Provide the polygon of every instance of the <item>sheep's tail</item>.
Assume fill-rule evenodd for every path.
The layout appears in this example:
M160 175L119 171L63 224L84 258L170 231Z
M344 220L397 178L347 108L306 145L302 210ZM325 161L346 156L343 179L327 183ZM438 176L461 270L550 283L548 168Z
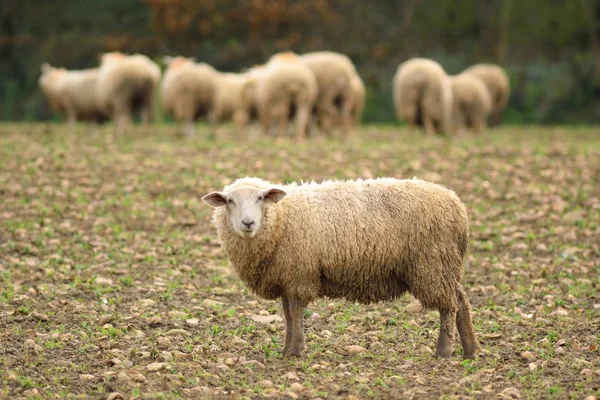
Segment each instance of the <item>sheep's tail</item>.
M291 82L287 84L287 89L290 94L294 94L295 95L299 93L301 89L301 85L297 82Z

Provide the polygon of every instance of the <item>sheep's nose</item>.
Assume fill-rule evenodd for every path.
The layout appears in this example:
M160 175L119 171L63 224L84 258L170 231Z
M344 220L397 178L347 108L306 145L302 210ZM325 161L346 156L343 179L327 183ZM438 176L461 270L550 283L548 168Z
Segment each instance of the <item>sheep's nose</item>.
M256 222L252 219L248 218L244 218L242 221L242 223L247 227L249 228Z

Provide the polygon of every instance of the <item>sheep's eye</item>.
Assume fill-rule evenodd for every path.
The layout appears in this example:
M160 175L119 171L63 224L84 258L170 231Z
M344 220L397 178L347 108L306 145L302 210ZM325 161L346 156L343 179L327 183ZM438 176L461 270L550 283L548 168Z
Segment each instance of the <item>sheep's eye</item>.
M235 203L232 199L228 199L227 202L229 205L235 205Z
M263 201L264 197L260 196L261 197L258 197L256 201L257 203Z

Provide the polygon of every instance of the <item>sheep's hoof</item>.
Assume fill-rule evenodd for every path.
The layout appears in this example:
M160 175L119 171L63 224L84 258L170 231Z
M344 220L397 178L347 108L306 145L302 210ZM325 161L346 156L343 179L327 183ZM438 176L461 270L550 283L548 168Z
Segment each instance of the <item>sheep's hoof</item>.
M475 359L476 357L475 352L471 353L467 353L463 354L463 359Z
M434 357L437 358L446 358L450 357L453 353L452 349L444 348L443 349L439 349L434 353Z
M285 357L300 357L302 356L303 350L301 349L295 348L291 348L283 353Z

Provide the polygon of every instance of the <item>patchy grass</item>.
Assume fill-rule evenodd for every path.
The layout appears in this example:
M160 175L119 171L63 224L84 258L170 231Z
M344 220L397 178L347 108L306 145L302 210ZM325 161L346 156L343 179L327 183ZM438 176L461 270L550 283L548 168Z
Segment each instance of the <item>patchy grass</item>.
M304 143L266 138L253 142L237 138L224 126L214 142L203 132L193 142L174 137L172 127L141 128L129 136L112 140L107 128L91 136L84 129L76 136L60 125L3 125L0 134L0 397L63 398L106 398L115 391L129 398L260 398L266 396L300 398L532 398L582 398L600 394L600 293L600 131L590 128L502 127L479 137L429 138L397 128L368 126L346 141L317 139ZM476 361L461 361L459 344L454 358L439 361L432 358L438 327L437 312L412 314L405 310L409 297L390 303L366 306L324 299L310 305L306 320L309 353L302 359L283 359L280 353L284 327L280 320L265 324L251 317L281 314L278 304L254 297L230 271L210 222L211 209L199 200L202 195L244 175L255 175L277 182L383 176L418 177L444 184L457 192L470 210L471 244L463 282L473 307L477 335L483 348ZM368 351L349 355L343 348L358 344Z

